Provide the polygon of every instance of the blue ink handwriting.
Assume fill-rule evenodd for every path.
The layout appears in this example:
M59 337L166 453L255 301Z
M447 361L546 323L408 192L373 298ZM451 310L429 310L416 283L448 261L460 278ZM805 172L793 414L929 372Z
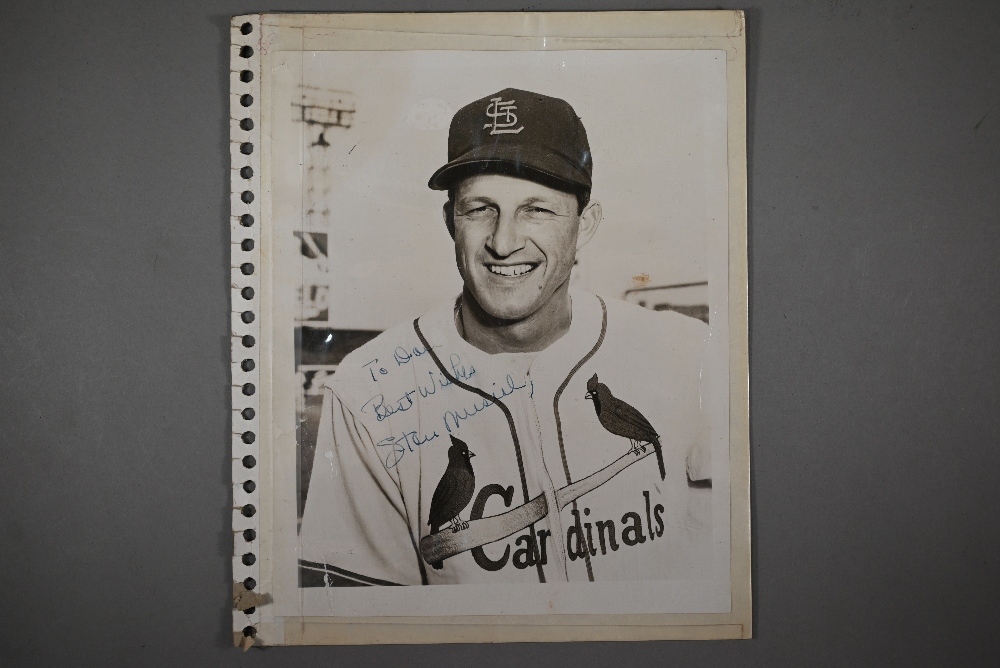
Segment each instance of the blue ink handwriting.
M397 437L390 436L376 443L376 446L382 448L389 448L388 452L385 457L385 465L387 469L397 466L408 452L414 452L414 448L422 445L439 437L439 434L435 431L428 435L420 435L415 430L406 432Z
M379 422L398 412L404 412L412 408L416 404L411 397L418 390L410 390L392 404L387 404L383 394L377 394L368 401L360 408L361 412L367 412L367 408L371 405Z
M476 372L475 368L471 365L467 368L462 364L462 359L458 354L452 353L449 357L449 363L451 367L453 377L454 377L460 380L466 380L472 377Z
M393 355L398 367L408 363L414 358L419 357L428 353L428 349L419 347L413 347L408 349L400 346L395 349Z
M377 380L375 374L376 368L380 375L388 375L389 371L382 367L376 367L371 369L368 369L372 377L373 382ZM375 359L361 366L366 369L369 365L378 363L378 358Z
M466 420L483 411L495 403L485 398L469 407L465 407L455 410L447 410L442 417L445 428L449 433L458 428L462 421ZM490 393L496 401L511 395L516 391L530 387L533 395L533 380L517 384L511 375L507 374L505 380L505 384L499 387L493 382L494 389Z

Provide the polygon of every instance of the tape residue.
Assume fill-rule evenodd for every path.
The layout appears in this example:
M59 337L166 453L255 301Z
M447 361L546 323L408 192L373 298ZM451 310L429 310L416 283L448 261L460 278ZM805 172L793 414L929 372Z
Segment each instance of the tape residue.
M233 608L239 611L244 611L250 608L253 608L265 603L265 596L255 592L246 589L243 583L239 582L233 582Z

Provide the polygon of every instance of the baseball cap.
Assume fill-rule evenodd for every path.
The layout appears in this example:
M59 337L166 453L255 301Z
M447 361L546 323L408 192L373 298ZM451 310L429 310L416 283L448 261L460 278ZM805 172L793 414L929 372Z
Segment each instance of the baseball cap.
M457 112L451 122L448 141L448 162L432 175L428 184L431 189L446 190L458 179L477 173L496 172L540 181L574 191L591 189L592 159L585 128L572 107L564 100L514 88L507 88L468 104Z

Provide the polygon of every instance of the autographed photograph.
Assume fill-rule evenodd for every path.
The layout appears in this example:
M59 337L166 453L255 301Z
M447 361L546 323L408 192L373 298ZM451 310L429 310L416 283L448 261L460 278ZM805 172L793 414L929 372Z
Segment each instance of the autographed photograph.
M732 52L714 48L663 48L658 42L615 48L596 42L533 49L519 38L442 41L428 35L375 49L371 34L340 32L280 49L281 31L268 44L266 28L259 44L269 50L261 94L265 127L261 245L266 320L261 324L268 363L263 432L271 478L260 501L270 524L267 559L272 615L288 618L393 618L538 619L551 615L713 615L712 624L734 613L733 589L749 592L749 547L741 533L735 550L732 526L749 518L742 486L735 521L733 484L747 475L741 431L745 386L745 211L733 210L745 195L745 142L742 98L732 99Z

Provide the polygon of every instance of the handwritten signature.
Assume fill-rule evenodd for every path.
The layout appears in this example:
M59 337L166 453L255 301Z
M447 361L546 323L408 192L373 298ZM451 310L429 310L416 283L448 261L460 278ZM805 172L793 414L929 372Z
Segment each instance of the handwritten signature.
M465 407L455 410L447 410L443 416L444 426L449 433L458 428L462 422L481 412L495 403L482 397L480 401L473 403L471 407ZM517 384L511 375L507 374L505 378L505 384L499 387L493 382L494 388L490 393L497 400L502 399L521 389L530 388L529 398L533 397L533 381L526 379L521 384Z
M377 393L361 406L361 412L374 414L377 421L381 422L398 413L404 413L417 406L420 398L426 398L454 384L445 374L427 371L427 382L417 382L413 388L392 399L387 399L383 393ZM411 429L397 436L388 437L376 443L378 448L389 448L385 458L386 469L397 466L407 453L422 445L439 437L439 431L423 434ZM442 415L442 422L447 434L460 428L462 423L493 406L496 402L484 397L468 405L446 410ZM491 389L486 390L494 400L501 400L521 390L529 390L529 398L533 398L534 384L530 377L517 381L510 373L499 383L494 382ZM470 379L477 373L474 365L465 365L460 355L452 353L448 359L451 376L461 382ZM419 347L407 348L397 347L393 354L396 367L401 367L426 354L427 350ZM376 381L377 375L388 375L390 370L378 365L379 361L377 357L363 365Z
M389 448L384 460L387 469L397 466L407 453L422 445L439 437L439 432L435 430L429 434L422 434L415 430L409 430L400 435L384 438L375 444L380 448ZM459 428L462 423L494 405L493 401L483 398L469 406L445 411L442 417L445 429L450 433ZM411 398L415 390L406 393L395 406L387 406L379 394L365 405L373 405L378 420L384 419L381 415L387 417L397 412L409 410L416 402ZM519 390L529 389L529 396L533 396L533 382L529 379L519 384L508 374L505 379L505 383L492 391L491 395L498 400L508 396Z
M415 431L404 432L401 436L395 437L390 437L383 439L376 444L377 447L384 448L390 448L385 457L385 465L387 469L395 467L403 458L409 452L413 452L414 448L440 437L436 430L429 435L421 435Z

